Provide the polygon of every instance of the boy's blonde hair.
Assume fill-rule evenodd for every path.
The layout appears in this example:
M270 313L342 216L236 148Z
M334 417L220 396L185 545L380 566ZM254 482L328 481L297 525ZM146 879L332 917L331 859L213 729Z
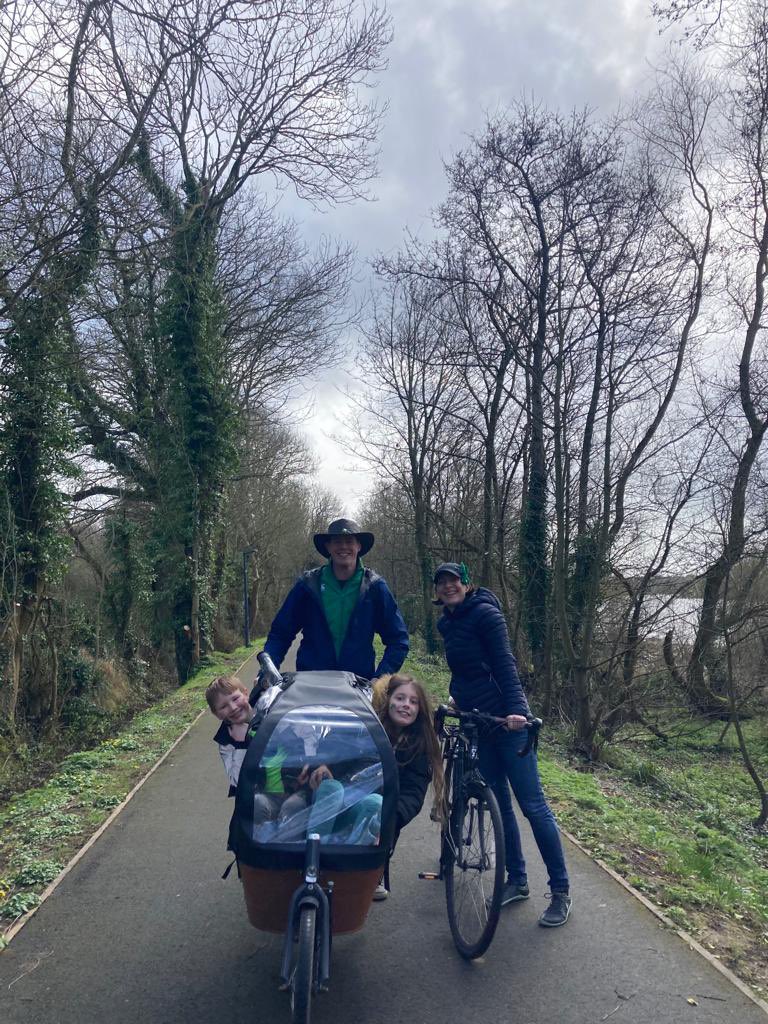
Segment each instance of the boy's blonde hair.
M211 711L215 714L217 705L219 698L229 695L238 690L247 695L249 691L243 682L236 675L223 675L216 678L205 690L205 697Z

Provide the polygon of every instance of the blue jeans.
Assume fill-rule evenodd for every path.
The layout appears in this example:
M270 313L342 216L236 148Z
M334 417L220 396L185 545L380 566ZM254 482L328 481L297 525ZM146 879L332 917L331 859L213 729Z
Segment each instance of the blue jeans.
M528 883L520 836L509 789L510 784L521 809L531 826L535 840L548 872L550 889L554 892L568 892L569 882L558 827L554 816L545 799L538 772L536 754L532 751L522 758L517 755L527 741L527 731L509 731L502 728L482 737L479 744L480 771L496 795L501 812L504 829L508 881L521 885Z

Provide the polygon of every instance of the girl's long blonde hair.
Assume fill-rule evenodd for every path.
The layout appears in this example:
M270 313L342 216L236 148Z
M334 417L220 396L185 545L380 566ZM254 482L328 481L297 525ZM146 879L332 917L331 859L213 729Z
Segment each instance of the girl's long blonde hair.
M375 682L373 690L373 706L392 744L408 752L408 761L426 753L432 769L432 784L434 795L432 817L444 818L444 773L441 747L435 731L431 703L423 684L407 673L397 673L390 676L382 676ZM414 722L404 729L395 726L389 715L389 702L396 690L404 684L412 684L418 696L419 712Z

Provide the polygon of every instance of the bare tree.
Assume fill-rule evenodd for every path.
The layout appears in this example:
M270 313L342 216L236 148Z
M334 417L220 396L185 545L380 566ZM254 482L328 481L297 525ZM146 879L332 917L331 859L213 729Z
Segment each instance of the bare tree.
M455 263L468 271L470 285L481 295L500 343L499 356L506 366L517 363L525 375L526 442L520 532L520 565L521 593L533 668L541 682L550 679L551 634L549 613L547 428L546 423L549 324L557 289L557 253L564 243L568 227L561 214L566 195L612 160L614 143L611 134L592 130L584 113L566 119L524 101L488 122L485 132L448 167L450 196L440 209L440 222L451 234L462 257Z
M419 617L427 649L432 654L437 648L432 607L433 543L433 517L435 482L446 452L452 445L453 424L461 411L461 379L450 358L449 327L445 314L445 303L437 288L398 271L392 273L379 301L374 303L371 322L363 338L360 359L361 376L367 384L361 404L368 410L355 433L361 439L363 457L377 468L380 478L397 482L407 496L412 512L421 609Z
M677 135L676 158L688 176L693 200L706 212L708 233L720 256L719 272L709 291L718 290L724 343L738 365L737 382L720 371L717 403L727 407L717 446L721 500L712 510L715 520L726 525L713 531L703 578L703 602L697 633L686 667L685 681L693 704L705 714L725 713L725 667L718 651L718 611L726 578L746 553L751 527L748 508L750 489L758 485L761 473L760 456L768 422L768 393L765 386L765 345L762 326L768 265L768 170L765 159L768 117L768 25L764 3L743 3L724 37L714 31L706 40L707 58L700 71L673 70L673 83L685 88L677 103L669 109ZM694 123L688 114L691 109L709 112L706 122Z

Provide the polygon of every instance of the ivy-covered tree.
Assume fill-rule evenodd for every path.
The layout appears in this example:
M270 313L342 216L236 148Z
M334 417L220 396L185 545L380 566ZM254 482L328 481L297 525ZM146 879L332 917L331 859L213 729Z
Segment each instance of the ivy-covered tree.
M14 580L3 607L3 627L8 646L1 701L4 719L12 729L18 702L25 641L38 621L64 547L63 508L59 487L66 474L72 439L64 389L71 310L96 265L101 237L100 219L104 197L129 161L160 88L180 53L199 43L185 25L172 25L173 0L139 4L103 2L71 6L48 0L44 3L6 5L0 12L0 61L4 77L0 113L0 229L3 240L0 269L3 413L0 465L8 524L4 579ZM55 678L51 706L55 711Z
M0 431L0 489L5 500L7 529L3 550L3 580L13 581L4 594L2 613L8 652L0 712L4 721L12 727L16 714L25 653L25 641L41 611L41 603L48 588L62 572L69 547L64 528L65 509L58 481L73 470L67 457L71 451L73 437L68 420L61 363L62 348L57 329L58 310L39 295L21 306L6 341L2 377L3 421Z
M210 640L213 614L211 588L216 529L220 524L225 487L235 463L236 397L229 385L224 359L223 310L216 278L217 217L206 211L201 187L192 185L188 174L184 199L178 199L156 176L143 145L136 163L171 225L169 273L160 304L159 327L159 370L165 381L165 425L155 436L157 465L163 467L157 478L157 501L154 508L152 541L156 551L156 596L162 634L164 616L170 616L179 680L184 681Z
M132 165L133 179L125 184L149 218L139 245L154 235L154 280L158 288L144 307L139 351L148 353L148 415L138 409L135 394L106 393L93 371L93 337L83 329L73 352L72 390L83 429L95 456L112 468L115 479L95 491L121 496L127 490L153 507L151 542L155 564L156 640L173 639L179 678L184 680L210 638L214 554L228 477L233 471L239 396L260 391L242 380L243 359L230 368L232 312L219 275L223 223L248 182L264 174L289 180L300 195L327 202L358 195L372 170L371 151L380 113L359 94L369 73L380 67L389 32L387 18L375 8L358 16L356 5L346 0L304 0L290 7L271 1L260 4L257 18L249 4L228 3L219 7L220 20L197 49L182 60L180 74L147 124ZM328 259L315 301L331 294L343 277L344 256ZM185 9L186 31L202 37L202 10ZM319 316L314 329L303 336L309 352L325 333ZM133 273L121 283L135 296L142 286ZM305 302L303 281L284 295ZM117 263L128 266L121 238L116 238ZM114 371L111 358L100 354L95 362ZM265 311L260 320L267 333L275 326ZM120 328L126 336L133 328L123 323ZM258 376L259 359L250 374Z

